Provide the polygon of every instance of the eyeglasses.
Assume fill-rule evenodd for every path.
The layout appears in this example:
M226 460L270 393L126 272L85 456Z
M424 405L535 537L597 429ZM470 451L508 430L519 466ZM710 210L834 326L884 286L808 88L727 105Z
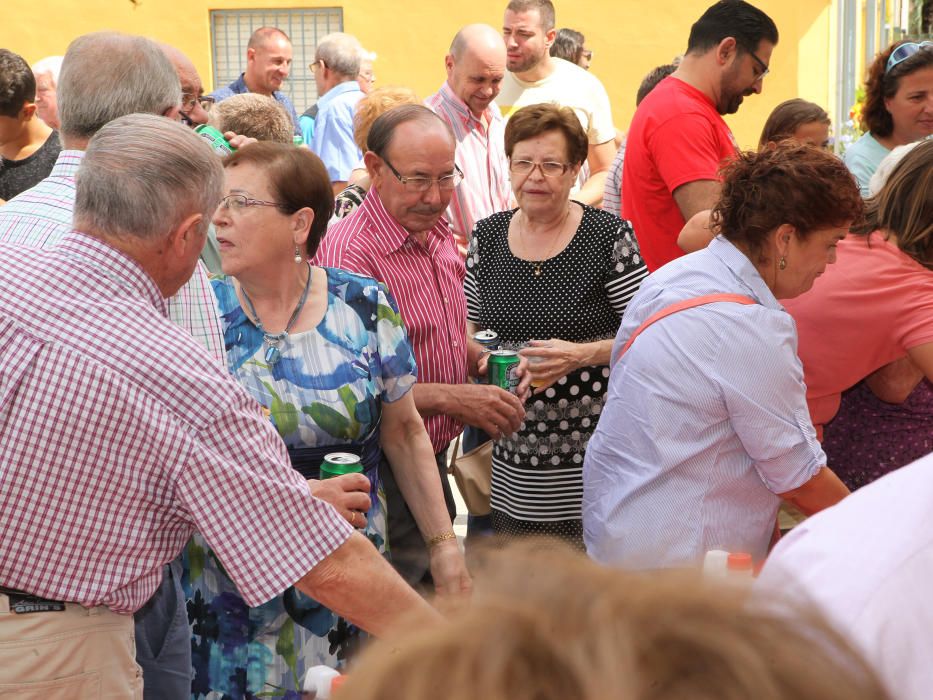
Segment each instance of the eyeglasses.
M909 42L902 44L892 51L886 64L885 75L892 70L895 66L927 47L933 46L933 41L924 41L919 43L913 42Z
M209 111L215 102L215 98L210 96L201 96L186 94L182 93L181 112L191 112L199 103L204 111Z
M224 208L238 213L249 207L263 206L274 207L281 207L286 206L280 203L254 199L241 194L231 194L222 198L218 208Z
M566 163L552 161L538 162L526 160L510 160L510 167L511 172L518 175L530 175L536 167L539 168L543 176L552 178L562 176L571 166Z
M760 80L769 74L770 70L768 65L763 62L753 51L749 51L749 53L754 60L758 65L760 67L761 71L756 80Z
M440 191L448 191L452 190L463 181L464 176L459 167L455 164L453 173L436 178L432 178L417 176L410 177L401 175L385 157L381 157L400 183L406 188L412 191L419 192L426 192L436 183Z
M588 61L591 61L593 56L593 51L591 50L584 50L581 55L584 58Z

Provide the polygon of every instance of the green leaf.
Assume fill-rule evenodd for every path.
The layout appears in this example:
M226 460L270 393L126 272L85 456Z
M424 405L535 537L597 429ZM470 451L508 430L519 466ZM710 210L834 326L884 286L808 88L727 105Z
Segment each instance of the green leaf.
M359 434L360 430L359 422L356 419L356 413L358 401L352 389L349 385L344 385L338 389L338 395L346 408L350 424L348 429L351 437Z
M398 313L389 306L385 304L377 304L377 320L387 320L397 327L401 327L404 325L400 314Z
M203 572L206 555L205 549L198 544L193 538L188 544L186 553L187 555L191 581L200 578Z
M276 643L276 653L284 659L292 672L293 676L297 677L297 656L295 646L294 621L289 617L280 629Z
M302 407L302 412L310 416L319 427L331 436L342 439L348 440L352 439L355 434L348 418L326 405L318 402L314 402L309 406Z
M270 410L271 417L280 435L284 437L297 431L298 427L298 411L295 406L282 400L270 385L266 382L262 382L263 385L269 392L272 398Z

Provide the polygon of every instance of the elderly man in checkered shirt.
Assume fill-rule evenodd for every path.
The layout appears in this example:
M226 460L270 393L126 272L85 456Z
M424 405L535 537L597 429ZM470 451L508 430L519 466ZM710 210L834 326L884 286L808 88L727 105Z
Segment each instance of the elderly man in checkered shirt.
M0 279L0 495L0 687L14 696L55 690L77 697L142 697L143 679L134 659L132 616L160 585L163 564L175 558L195 529L205 536L249 605L259 605L293 585L366 630L381 635L402 614L432 611L348 522L369 482L359 474L310 484L291 468L283 442L260 408L206 349L168 318L167 302L195 271L210 216L221 196L221 164L198 136L176 122L151 115L131 115L111 121L90 140L77 176L73 229L50 250L0 243L5 270Z

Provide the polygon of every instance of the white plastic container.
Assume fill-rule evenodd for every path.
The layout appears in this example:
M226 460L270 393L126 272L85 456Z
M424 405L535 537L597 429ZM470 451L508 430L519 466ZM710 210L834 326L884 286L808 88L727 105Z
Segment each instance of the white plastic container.
M339 672L327 666L319 665L309 668L305 674L302 690L302 700L330 700L332 697L332 684L334 679L340 676Z

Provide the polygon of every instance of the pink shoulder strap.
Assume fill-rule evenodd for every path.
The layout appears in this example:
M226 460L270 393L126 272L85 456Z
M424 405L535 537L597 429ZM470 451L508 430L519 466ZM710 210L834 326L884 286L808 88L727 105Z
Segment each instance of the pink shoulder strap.
M616 363L628 350L637 337L651 325L673 314L687 309L718 302L728 302L746 305L756 304L755 300L743 295L722 293L706 295L673 303L657 312L644 321L633 333L617 356L612 358L610 367L614 367Z

